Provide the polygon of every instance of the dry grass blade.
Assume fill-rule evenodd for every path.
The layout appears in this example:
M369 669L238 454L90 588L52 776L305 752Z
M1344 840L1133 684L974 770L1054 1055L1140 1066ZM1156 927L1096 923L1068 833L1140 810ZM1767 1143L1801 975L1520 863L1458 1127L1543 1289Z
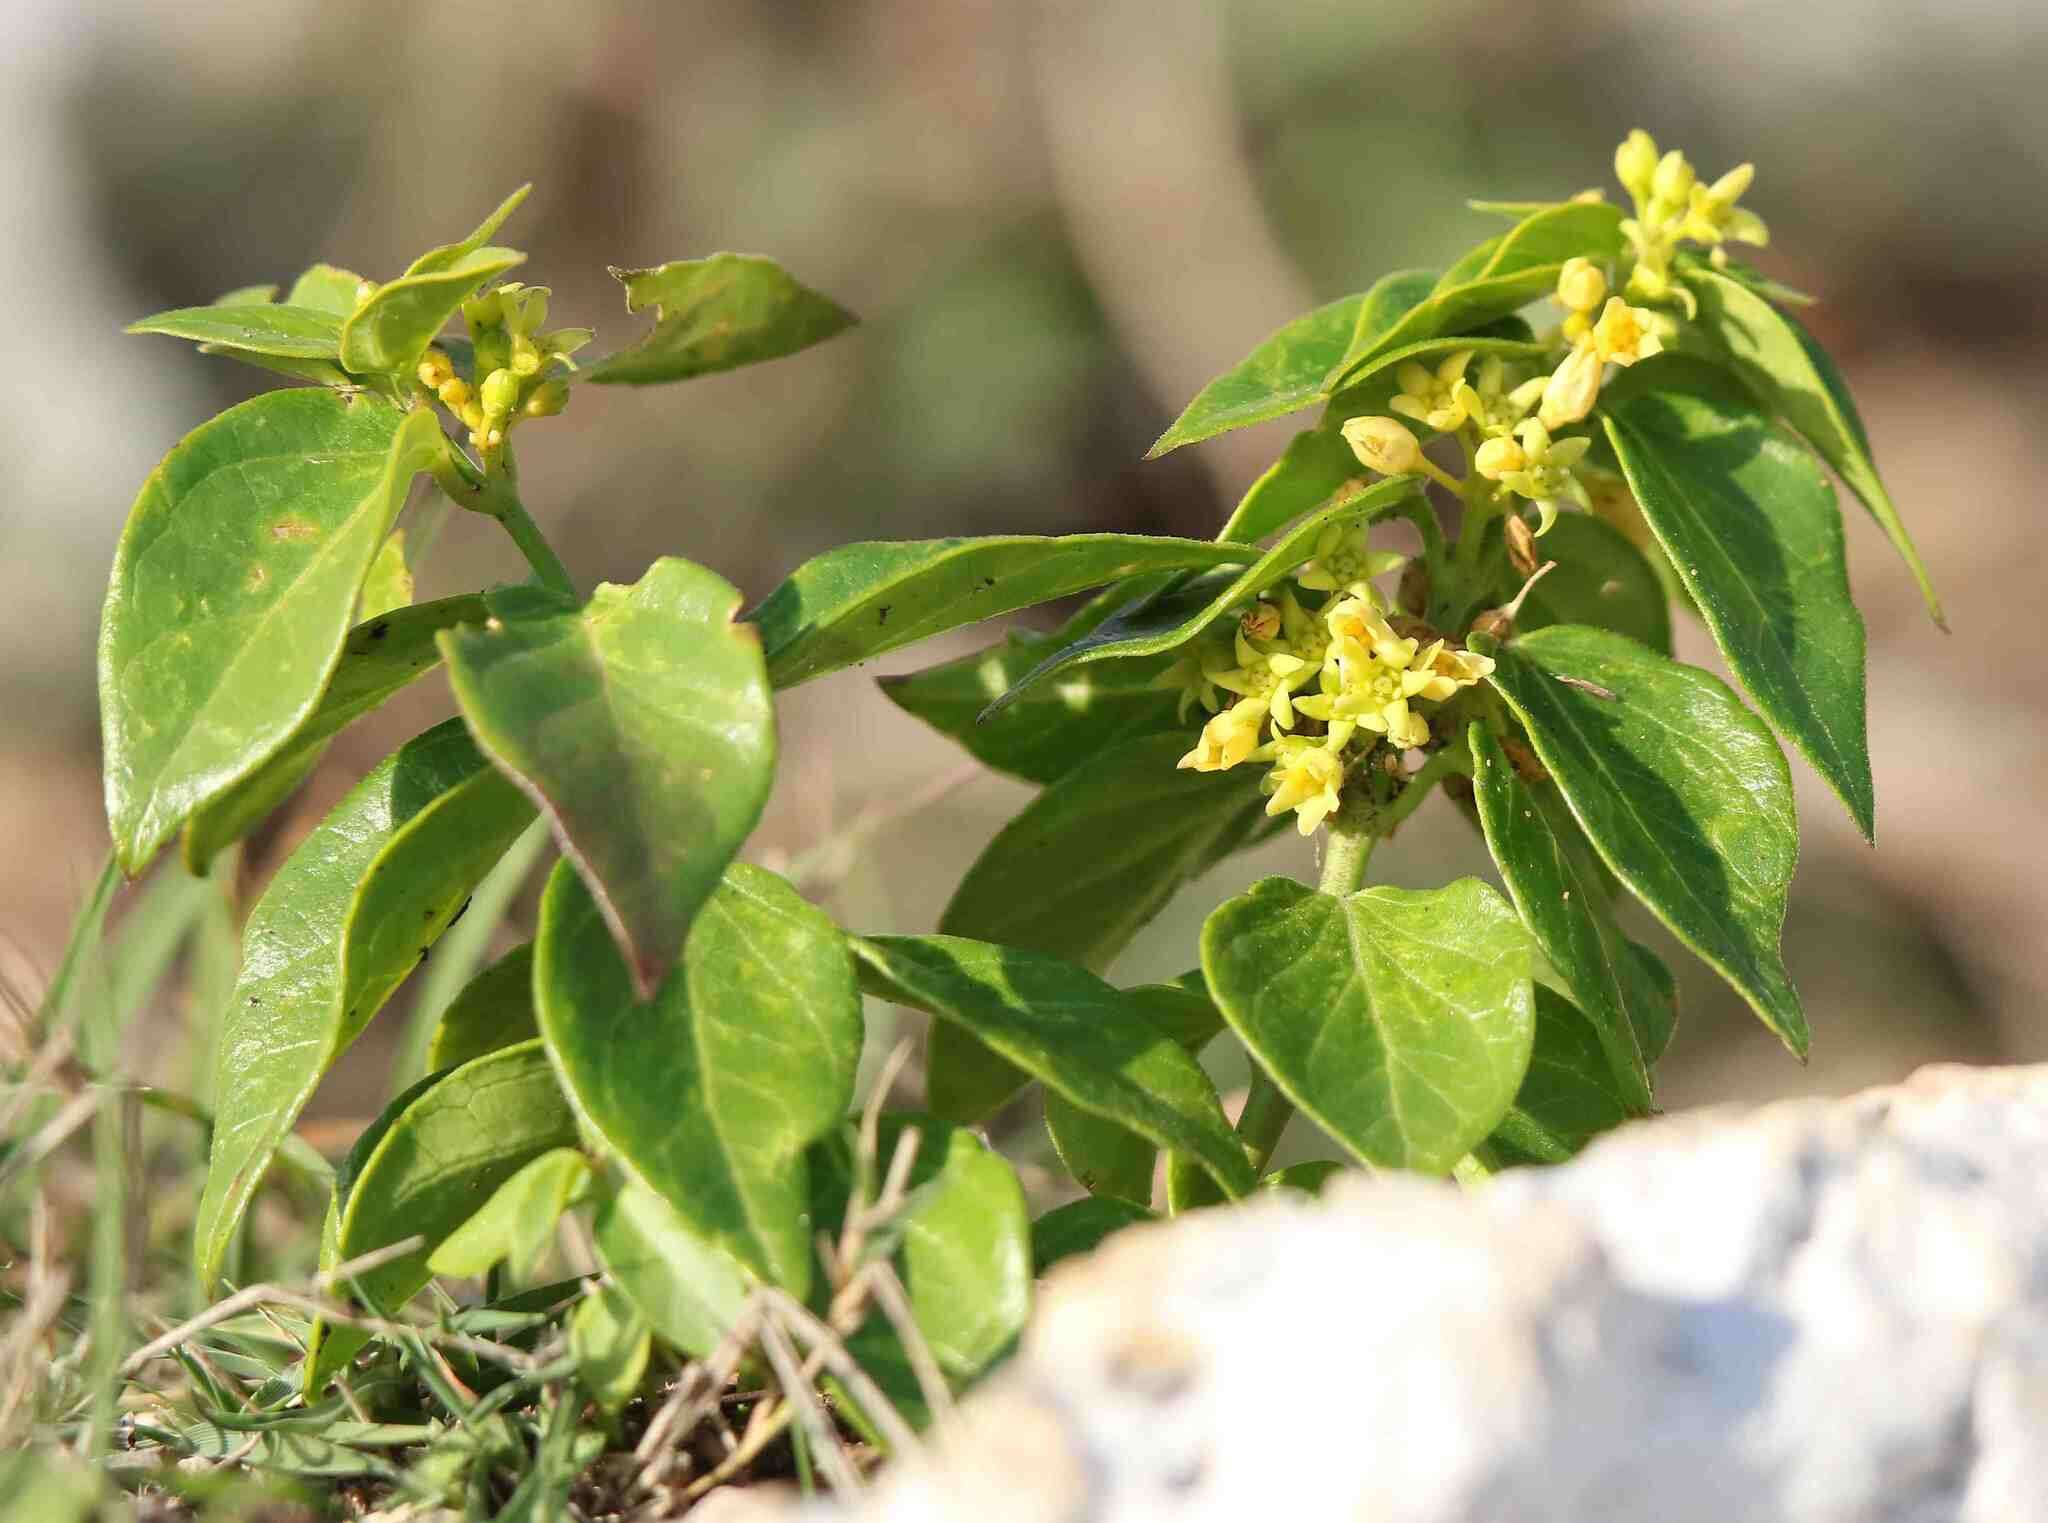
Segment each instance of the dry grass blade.
M892 1264L884 1259L868 1266L869 1290L894 1329L909 1361L925 1402L935 1417L950 1416L953 1407L951 1391L917 1324L907 1293Z
M73 1097L58 1113L0 1165L0 1191L4 1189L18 1174L36 1167L97 1113L103 1097L102 1091L93 1088Z
M922 1447L917 1435L895 1406L853 1358L835 1331L782 1291L762 1292L775 1316L792 1328L810 1347L805 1371L810 1380L827 1368L845 1386L849 1395L865 1412L890 1448L900 1454L916 1452ZM941 1383L941 1400L949 1400Z
M862 1489L861 1482L830 1419L812 1386L812 1379L801 1366L789 1337L772 1317L763 1322L760 1344L782 1388L783 1403L792 1408L812 1447L816 1462L834 1491L851 1495Z

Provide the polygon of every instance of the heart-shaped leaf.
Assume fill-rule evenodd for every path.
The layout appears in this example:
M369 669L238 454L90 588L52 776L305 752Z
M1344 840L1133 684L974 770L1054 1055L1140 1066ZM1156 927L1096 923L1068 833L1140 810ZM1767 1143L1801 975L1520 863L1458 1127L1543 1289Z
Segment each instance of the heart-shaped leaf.
M1443 1174L1496 1127L1512 1103L1527 1067L1533 1036L1532 948L1526 932L1494 890L1471 878L1428 893L1376 886L1339 899L1288 879L1271 877L1216 909L1205 923L1202 938L1203 969L1215 1001L1259 1064L1299 1109L1365 1163Z
M1681 277L1698 302L1698 316L1683 329L1725 363L1811 443L1863 502L1914 576L1932 618L1945 629L1945 619L1926 566L1879 475L1867 435L1850 392L1838 368L1803 325L1779 309L1745 281L1693 262L1682 266Z
M322 1076L459 913L475 885L533 818L532 807L485 760L459 722L451 720L406 744L369 773L290 856L251 913L244 931L242 969L220 1027L216 1112L207 1180L195 1228L195 1254L200 1280L209 1287L217 1281L232 1236L264 1173Z
M441 1014L426 1057L428 1072L438 1072L529 1039L539 1034L532 989L533 945L527 943L505 954L466 984Z
M1717 679L1609 633L1581 626L1554 626L1502 647L1491 681L1510 703L1583 830L1612 870L1684 943L1725 977L1796 1054L1804 1056L1809 1040L1806 1018L1778 951L1788 888L1798 854L1797 828L1788 767L1768 729Z
M1632 1113L1646 1113L1652 1100L1647 1043L1672 1025L1671 1007L1640 974L1642 952L1616 926L1606 875L1551 782L1532 784L1517 774L1499 743L1482 725L1470 729L1475 798L1486 839L1513 901L1551 966L1571 987L1611 1066L1610 1083Z
M747 617L759 626L772 680L782 689L952 629L1132 577L1246 562L1256 557L1247 547L1165 537L1088 533L1057 538L1023 536L856 543L841 546L803 563Z
M369 396L300 390L268 393L227 411L187 436L154 471L137 498L118 547L100 629L99 672L107 811L122 869L136 876L191 813L226 792L275 754L315 710L343 648L361 584L405 497L411 478L429 464L442 439L430 413L403 414Z
M156 334L189 340L218 350L287 358L331 360L338 359L340 324L333 315L314 309L271 303L245 304L219 304L168 311L131 323L125 331L132 334Z
M694 917L758 819L771 788L775 750L773 705L754 630L732 622L740 594L720 577L687 561L664 557L630 588L605 584L582 610L537 586L493 592L488 623L449 630L439 637L454 693L481 746L545 808L564 850L583 874L632 968L642 998L659 986L680 953Z
M576 1122L538 1041L528 1041L428 1078L391 1103L337 1172L336 1197L340 1203L329 1268L415 1236L425 1239L418 1248L352 1278L349 1288L374 1314L390 1316L426 1286L432 1276L428 1258L502 1185L543 1154L576 1143ZM367 1335L316 1319L309 1334L304 1387L309 1398L317 1394L363 1343Z
M862 1037L861 1010L847 941L828 919L772 873L736 863L697 915L682 961L650 1002L640 1002L594 898L567 863L556 866L543 899L535 958L535 992L542 1035L567 1091L586 1125L640 1182L667 1201L694 1233L802 1298L813 1274L804 1149L839 1121L849 1106Z
M1266 818L1255 780L1248 775L1177 769L1190 737L1169 732L1139 738L1104 751L1046 789L999 832L963 878L939 923L939 932L1041 952L1100 972L1185 884L1258 836ZM990 1052L965 1029L939 1024L927 1044L927 1101L950 1120L978 1123L1023 1085L1025 1076Z
M1160 1146L1179 1148L1196 1156L1229 1194L1241 1195L1254 1183L1251 1170L1219 1107L1208 1077L1180 1046L1150 1023L1122 993L1082 968L1053 957L953 936L857 938L854 943L865 991L963 1026L997 1054L1084 1109L1109 1117Z
M441 662L435 635L457 623L480 622L486 616L483 597L471 593L400 609L360 622L346 635L340 658L315 708L277 751L251 773L193 813L183 829L182 853L189 870L203 874L218 851L245 835L282 803L317 766L333 737L359 717L370 712Z
M1535 990L1535 1037L1529 1067L1510 1111L1491 1135L1473 1151L1490 1168L1562 1162L1576 1154L1589 1140L1638 1114L1619 1089L1598 1028L1589 1017L1561 995L1539 984Z
M610 271L625 286L628 312L657 308L656 327L643 340L588 367L583 378L598 383L649 384L681 380L783 357L830 338L854 325L858 319L830 299L798 282L773 260L760 256L720 253L704 259L671 262L651 269Z
M1839 796L1866 839L1873 833L1874 795L1865 728L1865 635L1847 578L1841 517L1832 489L1805 445L1757 409L1722 373L1675 354L1631 371L1619 395L1603 399L1605 427L1639 505L1708 625L1730 667L1768 718L1795 744Z

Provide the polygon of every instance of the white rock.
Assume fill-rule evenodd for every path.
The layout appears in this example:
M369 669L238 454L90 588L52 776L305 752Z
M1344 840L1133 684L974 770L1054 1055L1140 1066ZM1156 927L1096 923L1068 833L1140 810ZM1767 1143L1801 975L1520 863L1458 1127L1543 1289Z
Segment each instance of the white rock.
M1837 1102L1801 1102L1643 1123L1601 1142L1569 1166L1507 1176L1475 1194L1406 1178L1357 1181L1318 1203L1281 1198L1130 1231L1053 1274L1020 1356L971 1400L925 1461L896 1467L856 1507L811 1509L807 1517L1021 1523L1348 1518L1397 1523L2022 1523L2048 1518L2048 1069L1924 1071L1906 1085Z

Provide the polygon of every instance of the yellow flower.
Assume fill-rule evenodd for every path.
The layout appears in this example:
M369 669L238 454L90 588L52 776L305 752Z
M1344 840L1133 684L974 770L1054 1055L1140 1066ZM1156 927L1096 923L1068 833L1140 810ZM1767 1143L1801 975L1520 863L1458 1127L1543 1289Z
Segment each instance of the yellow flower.
M1590 412L1598 397L1603 367L1603 362L1595 343L1579 344L1550 377L1543 391L1537 418L1546 429L1555 429L1583 420Z
M1288 737L1273 743L1275 765L1260 787L1272 795L1266 807L1267 816L1278 816L1292 809L1297 815L1300 835L1311 835L1338 806L1344 767L1339 755L1325 744L1297 737Z
M1525 420L1517 434L1523 461L1518 468L1506 471L1499 478L1505 488L1536 503L1540 516L1537 535L1545 534L1556 519L1561 499L1569 498L1583 507L1589 506L1589 495L1573 469L1591 446L1589 438L1577 437L1553 441L1546 426L1538 419Z
M1314 674L1308 661L1287 651L1266 652L1255 648L1240 631L1234 640L1234 652L1238 665L1232 668L1207 667L1205 674L1216 686L1235 693L1271 715L1276 729L1290 729L1294 721L1291 694ZM1232 707L1243 708L1243 702Z
M1199 645L1191 645L1183 649L1174 663L1162 671L1148 684L1148 688L1178 692L1178 719L1184 722L1191 708L1198 703L1207 711L1213 713L1220 706L1216 690L1205 669L1204 653Z
M1767 245L1769 238L1767 226L1756 214L1736 204L1752 182L1754 175L1754 164L1744 163L1722 176L1710 186L1693 186L1690 191L1688 208L1683 225L1683 236L1703 244L1716 245L1729 238L1759 246Z
M1358 728L1387 738L1399 748L1425 745L1430 737L1427 722L1410 709L1408 699L1455 691L1443 685L1434 667L1442 642L1421 651L1416 640L1399 636L1380 612L1363 599L1344 598L1331 605L1325 616L1333 637L1331 656L1322 669L1319 694L1296 703L1300 712L1328 724L1330 748L1340 750Z
M1227 770L1246 760L1258 747L1260 734L1268 706L1257 698L1246 698L1217 714L1206 723L1198 738L1196 746L1179 760L1177 768L1204 771Z
M1654 330L1656 318L1649 310L1629 306L1620 296L1609 299L1591 333L1591 340L1602 362L1609 361L1625 367L1663 351L1662 341Z
M1652 177L1648 220L1655 222L1665 221L1683 211L1697 182L1696 172L1684 154L1674 148L1664 154L1658 163Z
M1415 361L1404 362L1395 372L1402 390L1393 396L1389 404L1394 412L1414 419L1439 432L1449 432L1462 426L1467 417L1467 410L1461 399L1465 371L1474 355L1474 350L1464 349L1451 353L1438 366L1434 373Z
M1654 138L1647 132L1639 128L1631 131L1626 139L1616 150L1614 165L1617 178L1639 204L1648 201L1659 155Z
M1418 472L1422 465L1420 446L1412 433L1395 419L1375 416L1349 418L1342 426L1341 433L1359 460L1370 469L1385 475L1397 475Z
M1322 591L1362 591L1372 579L1401 568L1406 558L1392 552L1374 551L1369 544L1369 531L1366 526L1333 524L1325 529L1317 541L1314 557L1295 573L1295 580L1304 588Z
M1539 376L1510 390L1506 389L1506 372L1504 363L1498 355L1488 355L1480 361L1476 384L1460 383L1459 397L1469 420L1484 438L1506 437L1536 403L1547 383L1547 378Z
M1502 436L1488 439L1481 444L1474 457L1474 466L1480 475L1490 480L1500 481L1510 474L1524 469L1526 458L1521 446L1512 436Z

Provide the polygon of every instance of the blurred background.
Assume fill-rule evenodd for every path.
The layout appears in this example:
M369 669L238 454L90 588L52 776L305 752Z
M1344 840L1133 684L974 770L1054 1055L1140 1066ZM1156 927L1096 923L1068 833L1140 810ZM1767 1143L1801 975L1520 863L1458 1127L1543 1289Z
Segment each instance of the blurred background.
M1786 943L1816 1034L1804 1069L1688 958L1679 1036L1659 1086L1668 1106L1881 1083L1922 1062L2048 1059L2048 812L2037 428L2047 416L2048 7L2002 2L1458 0L1395 8L1342 0L869 0L505 6L296 0L240 6L16 0L0 9L0 288L9 296L0 413L0 706L0 972L31 995L54 964L68 919L102 860L92 650L113 541L145 473L186 430L265 384L261 373L119 329L126 320L329 260L380 278L467 229L521 180L538 187L505 238L533 253L526 278L553 284L555 321L598 325L605 348L639 330L604 269L732 249L767 252L862 315L861 328L799 358L678 387L578 393L567 419L525 436L525 494L585 587L673 552L709 563L758 598L798 559L846 538L1122 529L1207 536L1297 423L1266 424L1146 465L1145 448L1193 392L1282 321L1400 266L1440 264L1496 229L1465 197L1556 198L1609 180L1612 145L1640 124L1714 174L1747 157L1776 240L1757 262L1823 299L1809 317L1853 380L1890 483L1948 599L1954 634L1929 626L1907 576L1860 510L1848 506L1852 576L1870 626L1871 739L1881 804L1873 853L1810 774L1797 769L1806 842ZM928 930L962 869L1025 795L894 710L870 684L994 638L985 630L800 689L783 701L784 767L755 855L783 863L858 821L878 829L813 882L843 922L865 930ZM371 761L451 708L438 676L344 738L308 791L252 844L238 886L246 894ZM1256 876L1310 868L1292 834L1186 895L1123 959L1126 981L1185 969L1203 911ZM1381 855L1385 877L1421 886L1488 866L1460 818L1432 804ZM422 575L422 597L521 570L490 524L451 522ZM382 1102L393 1019L352 1052L315 1114L362 1118ZM166 1007L136 1032L140 1068L186 1011ZM1696 626L1681 653L1715 664Z

